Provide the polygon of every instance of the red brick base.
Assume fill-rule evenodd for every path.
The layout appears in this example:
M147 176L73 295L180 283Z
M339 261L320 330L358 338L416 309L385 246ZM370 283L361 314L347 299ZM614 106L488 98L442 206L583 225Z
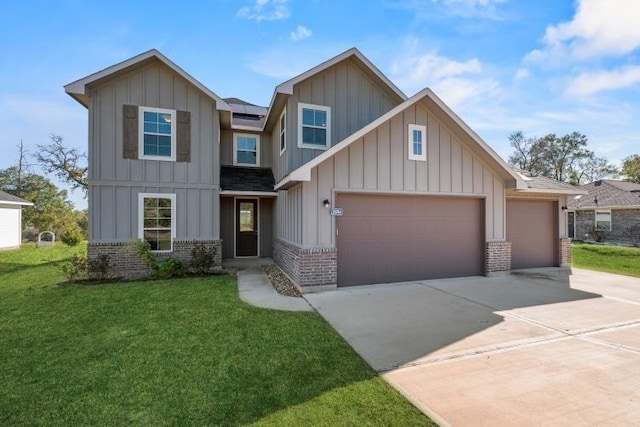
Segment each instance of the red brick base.
M571 238L559 238L559 267L571 267Z
M149 275L149 269L139 258L136 252L130 246L129 242L99 243L93 242L88 244L87 250L88 261L96 260L101 255L108 255L113 276L134 277L144 277ZM156 254L156 260L162 260L170 257L178 259L187 266L191 259L191 250L195 243L202 243L209 247L215 247L216 249L214 268L221 268L221 240L173 240L173 252Z
M311 291L315 288L335 287L337 284L337 249L333 248L301 248L290 243L275 238L273 245L273 257L275 262L298 286L302 292Z
M485 248L485 275L508 273L511 269L511 242L487 242Z

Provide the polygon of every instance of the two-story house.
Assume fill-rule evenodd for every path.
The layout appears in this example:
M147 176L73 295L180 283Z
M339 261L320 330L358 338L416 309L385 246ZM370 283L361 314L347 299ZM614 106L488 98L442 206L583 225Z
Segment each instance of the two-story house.
M409 98L355 48L349 50L277 86L268 107L256 106L234 98L222 99L154 49L65 86L65 91L89 110L89 258L106 253L120 273L135 273L144 270L137 257L125 248L136 238L147 240L158 256L171 256L187 261L194 241L217 247L220 257L271 257L304 292L345 285L504 273L513 268L569 265L569 250L565 197L576 192L571 186L538 181L515 172L428 88Z

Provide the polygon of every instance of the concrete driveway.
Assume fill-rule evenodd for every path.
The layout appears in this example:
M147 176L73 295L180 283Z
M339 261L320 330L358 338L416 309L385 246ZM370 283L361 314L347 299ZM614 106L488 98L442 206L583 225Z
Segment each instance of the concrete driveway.
M495 278L478 277L343 288L333 291L304 296L374 369L422 410L442 425L637 425L640 421L640 279L575 269L571 275L556 269L535 269Z

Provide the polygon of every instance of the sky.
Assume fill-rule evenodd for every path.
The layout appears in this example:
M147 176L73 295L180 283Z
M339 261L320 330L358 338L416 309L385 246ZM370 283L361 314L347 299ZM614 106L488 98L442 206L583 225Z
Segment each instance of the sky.
M87 110L63 92L64 85L155 47L220 97L235 97L267 107L276 85L354 46L409 96L428 86L505 159L512 153L507 137L520 129L527 136L581 132L589 138L589 149L617 164L628 155L640 154L640 2L635 0L308 0L112 1L106 2L76 0L40 1L23 0L4 3L0 17L0 170L16 163L21 139L31 154L53 134L63 136L66 146L87 149ZM81 191L69 193L77 209L87 207Z

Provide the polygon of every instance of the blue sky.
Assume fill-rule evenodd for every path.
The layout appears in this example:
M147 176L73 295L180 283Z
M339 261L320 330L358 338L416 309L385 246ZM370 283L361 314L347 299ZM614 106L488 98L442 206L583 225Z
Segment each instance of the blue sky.
M156 1L108 1L61 0L56 2L24 0L5 4L0 18L0 148L0 168L8 167L17 161L17 145L21 139L32 152L52 134L62 135L68 145L85 149L87 137L87 111L64 93L63 85L155 47L221 97L234 96L266 107L277 84L349 48L356 46L409 96L428 85L503 157L509 156L508 134L520 129L530 136L578 131L588 135L591 149L615 163L640 149L640 2L625 0L534 0L366 0L218 0L194 2ZM87 206L80 192L70 195L79 208Z

